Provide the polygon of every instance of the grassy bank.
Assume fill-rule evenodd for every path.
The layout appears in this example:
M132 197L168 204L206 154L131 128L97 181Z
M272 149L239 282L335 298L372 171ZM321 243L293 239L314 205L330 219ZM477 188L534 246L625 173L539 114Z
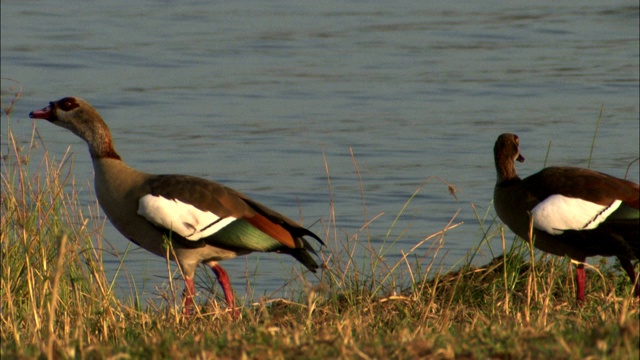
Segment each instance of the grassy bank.
M57 160L44 150L36 130L30 139L15 141L11 131L11 99L2 98L7 127L2 129L10 148L2 156L2 182L0 247L2 259L0 354L1 358L193 358L254 359L495 358L585 358L638 359L639 340L638 301L631 296L631 285L612 260L599 262L587 275L587 302L582 308L575 305L572 265L565 259L536 254L535 262L529 262L529 250L524 242L505 241L502 230L492 218L477 224L484 236L477 247L485 246L489 239L501 239L506 256L497 258L485 266L475 267L463 263L456 272L439 273L422 254L437 254L447 231L456 226L455 213L442 230L422 239L404 259L390 264L368 239L385 238L385 234L343 235L330 217L324 222L329 249L324 253L325 265L319 281L309 284L292 276L290 293L300 294L294 299L262 299L243 309L241 319L233 320L223 303L207 302L196 317L184 319L171 299L180 297L181 282L164 302L151 305L124 302L113 295L113 279L106 278L101 255L109 247L100 240L104 221L97 205L80 207L72 175L72 162L67 155ZM366 250L367 259L350 256L356 246Z

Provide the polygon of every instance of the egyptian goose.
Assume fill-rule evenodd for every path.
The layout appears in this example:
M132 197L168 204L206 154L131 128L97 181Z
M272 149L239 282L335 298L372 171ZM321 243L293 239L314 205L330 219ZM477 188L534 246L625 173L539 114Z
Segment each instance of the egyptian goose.
M523 162L524 158L520 153L518 135L506 133L499 136L495 144L494 151L497 180L494 192L494 205L499 218L521 238L528 239L531 215L533 222L534 244L536 248L555 255L566 256L579 262L576 269L577 299L580 304L584 299L585 275L584 262L588 256L616 256L635 287L635 295L640 297L640 285L635 273L631 260L640 258L640 194L638 184L591 170L571 167L549 167L524 179L518 177L515 167L515 161Z
M97 198L103 210L116 229L132 242L157 255L165 257L167 253L167 238L171 241L172 257L179 264L185 280L184 313L191 315L195 290L194 275L197 264L204 263L212 269L223 290L226 301L233 313L237 315L233 292L227 273L217 262L256 251L285 253L291 255L314 273L319 266L309 253L316 253L304 236L309 236L324 244L320 238L294 221L274 211L236 191L217 183L195 177L183 175L156 175L144 173L127 166L115 150L109 129L97 111L83 99L75 97L66 97L28 115L35 119L44 119L69 130L87 142L95 171L95 186Z

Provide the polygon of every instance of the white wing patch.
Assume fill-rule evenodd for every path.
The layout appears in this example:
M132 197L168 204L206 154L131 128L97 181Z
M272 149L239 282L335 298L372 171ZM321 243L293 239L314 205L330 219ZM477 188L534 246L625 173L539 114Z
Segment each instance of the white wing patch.
M621 205L621 200L616 200L608 207L577 198L568 197L556 194L549 197L532 209L534 223L534 227L553 235L557 235L561 234L566 230L585 230L594 229Z
M139 204L137 213L155 225L163 227L172 231L189 240L195 241L212 235L237 219L233 217L222 218L208 211L203 211L191 205L175 199L168 199L161 196L156 196L150 194L140 197Z

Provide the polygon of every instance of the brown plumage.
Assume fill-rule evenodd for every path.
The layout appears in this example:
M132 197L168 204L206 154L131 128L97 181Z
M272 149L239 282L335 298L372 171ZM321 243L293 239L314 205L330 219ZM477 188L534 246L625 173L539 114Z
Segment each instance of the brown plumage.
M315 252L304 236L309 236L323 244L320 238L294 221L252 200L235 190L204 179L183 175L154 175L141 172L127 166L115 150L109 129L95 109L84 100L74 97L66 97L30 114L30 118L43 119L74 132L88 144L94 167L96 195L103 210L116 229L131 241L159 256L166 256L165 240L170 239L175 256L171 259L178 262L185 279L185 313L189 314L192 309L195 290L193 278L197 265L203 263L212 269L223 289L226 301L236 314L233 292L226 272L217 262L256 251L268 251L290 254L311 271L315 272L318 266L311 254Z
M515 161L524 161L519 148L519 137L513 134L501 134L497 140L494 148L495 164L498 177L494 192L494 205L501 220L521 238L527 239L530 228L530 213L533 218L534 245L539 249L560 256L566 256L583 263L589 256L616 256L633 284L636 296L640 296L640 287L631 261L640 257L640 212L639 207L640 193L638 184L588 169L569 167L549 167L524 179L518 177L515 167ZM584 265L580 263L577 267L577 300L583 302L585 280Z

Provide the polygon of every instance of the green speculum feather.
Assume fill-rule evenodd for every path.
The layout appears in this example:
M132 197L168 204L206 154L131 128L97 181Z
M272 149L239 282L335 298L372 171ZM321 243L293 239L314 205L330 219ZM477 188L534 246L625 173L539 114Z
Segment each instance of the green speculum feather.
M623 203L608 219L624 220L640 220L640 210L631 207Z
M245 249L264 252L274 251L284 246L279 242L255 227L243 219L237 219L225 227L208 238L207 240L215 246Z

